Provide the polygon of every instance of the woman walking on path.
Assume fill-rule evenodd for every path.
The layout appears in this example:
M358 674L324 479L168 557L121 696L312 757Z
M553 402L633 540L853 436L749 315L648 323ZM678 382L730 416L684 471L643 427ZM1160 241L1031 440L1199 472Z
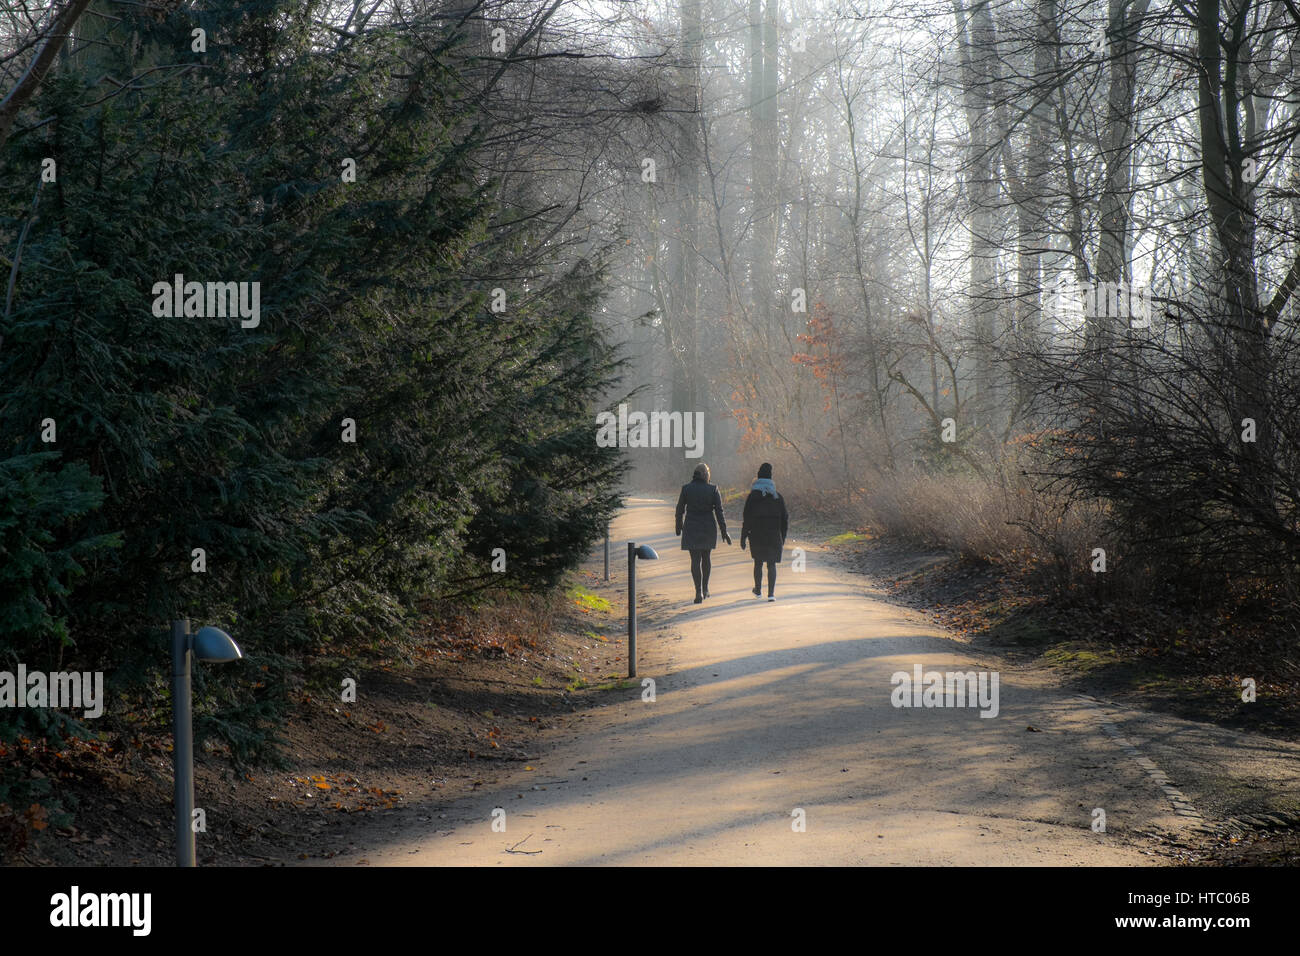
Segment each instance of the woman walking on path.
M692 481L682 487L676 509L676 534L682 536L681 549L691 553L691 573L695 588L694 603L699 604L709 596L708 588L711 565L710 551L717 546L716 530L720 530L723 540L730 546L731 540L727 532L720 495L717 487L710 483L710 470L706 464L700 463L694 469Z
M754 596L761 597L763 564L766 564L768 573L768 602L775 601L774 591L776 576L776 564L780 563L788 526L788 514L784 500L776 491L772 477L772 464L763 462L744 506L740 544L743 551L748 539L751 544L751 555L754 561Z

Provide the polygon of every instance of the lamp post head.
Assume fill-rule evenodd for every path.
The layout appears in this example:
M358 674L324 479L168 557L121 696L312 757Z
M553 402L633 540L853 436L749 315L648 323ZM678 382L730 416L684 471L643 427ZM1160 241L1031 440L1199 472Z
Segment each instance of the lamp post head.
M196 659L208 663L223 663L241 659L243 655L239 647L227 633L215 627L205 625L191 638L191 649Z
M642 545L636 548L636 556L641 559L646 560L657 560L659 556L651 546L647 545Z

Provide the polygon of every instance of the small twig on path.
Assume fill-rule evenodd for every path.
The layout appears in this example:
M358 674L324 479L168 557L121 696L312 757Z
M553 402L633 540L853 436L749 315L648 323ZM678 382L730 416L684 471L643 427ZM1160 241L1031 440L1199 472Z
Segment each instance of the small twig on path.
M542 850L530 851L516 849L530 838L534 834L530 833L526 837L519 841L513 846L507 849L506 852L511 853L517 853L529 855L533 855L542 853Z

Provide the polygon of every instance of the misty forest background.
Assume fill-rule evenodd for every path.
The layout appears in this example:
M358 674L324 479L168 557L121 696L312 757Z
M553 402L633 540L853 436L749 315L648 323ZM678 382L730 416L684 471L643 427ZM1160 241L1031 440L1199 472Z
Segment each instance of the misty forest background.
M53 710L12 709L0 714L0 746L11 750L104 731L166 728L166 621L183 616L231 630L248 660L196 677L197 729L244 762L270 756L294 686L354 652L400 648L429 616L522 593L541 600L596 545L625 488L670 490L690 476L682 451L624 453L595 445L595 414L618 405L706 414L704 454L720 484L743 489L764 459L803 514L945 548L1025 574L1059 599L1179 607L1227 630L1246 620L1274 635L1277 674L1296 669L1300 393L1296 289L1300 276L1300 11L1289 1L967 0L327 0L78 0L57 4L13 0L0 20L0 266L0 669L104 670L111 706L94 725ZM152 287L180 272L188 281L261 282L261 321L154 317ZM1150 289L1146 321L1056 294L1064 282ZM0 778L0 806L48 798L49 781ZM505 574L490 569L493 548L508 554Z

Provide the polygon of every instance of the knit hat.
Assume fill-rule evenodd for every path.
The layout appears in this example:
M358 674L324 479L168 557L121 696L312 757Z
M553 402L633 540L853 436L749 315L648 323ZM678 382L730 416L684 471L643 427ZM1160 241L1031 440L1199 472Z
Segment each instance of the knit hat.
M761 479L765 478L769 479L772 478L772 465L769 463L763 463L758 470L757 477Z

